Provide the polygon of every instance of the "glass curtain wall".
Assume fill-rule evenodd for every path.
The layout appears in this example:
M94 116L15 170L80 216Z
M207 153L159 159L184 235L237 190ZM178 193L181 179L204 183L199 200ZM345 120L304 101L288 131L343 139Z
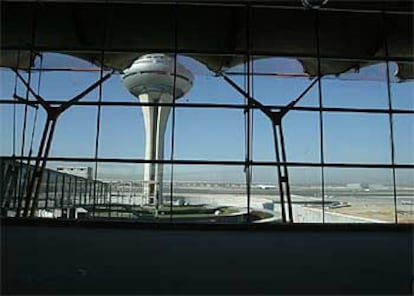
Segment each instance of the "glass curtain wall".
M413 61L400 51L389 27L398 21L402 27L413 19L410 12L402 17L391 12L320 11L310 11L297 8L250 5L135 4L106 3L97 10L84 6L91 14L88 21L101 24L100 34L87 42L78 36L67 47L48 50L48 37L37 32L44 32L46 8L60 10L59 4L33 5L35 11L29 49L18 54L17 60L28 52L33 61L31 66L19 69L1 68L0 110L1 160L1 204L3 217L37 217L75 219L127 219L139 222L188 223L414 223L414 187L414 83L406 78ZM159 75L138 92L126 86L127 69L148 60L155 65L161 59L170 61L169 68L153 69ZM378 35L369 40L360 40L349 27L356 26L363 18ZM155 119L152 124L160 135L148 126L148 113L164 120L165 128ZM285 23L282 16L288 11L301 25ZM125 11L139 11L140 18L121 17ZM56 27L64 30L68 25L64 19L55 19ZM304 39L290 43L296 30L300 30ZM182 79L189 83L188 89L180 95ZM162 23L150 16L155 6ZM139 70L131 73L143 78L147 70ZM183 67L192 75L183 78ZM339 28L334 35L331 27Z

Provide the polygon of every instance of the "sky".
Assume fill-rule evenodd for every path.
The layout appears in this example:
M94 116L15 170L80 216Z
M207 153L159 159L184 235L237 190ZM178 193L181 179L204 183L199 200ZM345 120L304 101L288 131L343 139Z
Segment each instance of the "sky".
M242 109L210 109L176 108L175 119L174 159L227 160L243 161L245 157L245 118ZM324 126L324 162L345 163L391 163L391 150L388 114L378 114L325 112L323 116ZM387 90L384 65L374 65L362 69L357 73L346 74L339 78L327 77L322 81L322 97L324 107L376 108L388 108ZM144 158L144 129L140 106L132 107L102 107L99 149L99 157L124 158ZM97 107L74 106L67 111L59 118L50 156L63 157L94 157L97 117ZM288 162L320 162L320 147L319 112L290 111L283 120ZM188 57L179 56L179 60L196 76L191 91L178 101L182 103L217 103L242 104L245 99L221 78L216 77L198 62ZM99 72L47 72L40 75L37 71L33 76L33 85L36 90L40 76L40 94L46 99L63 101L74 96L99 78ZM279 78L264 76L254 76L252 83L254 97L264 104L283 105L296 98L311 82L308 78ZM202 166L174 165L174 175L177 180L194 180L244 182L243 166ZM414 116L410 114L393 115L395 160L397 164L414 164ZM253 161L274 161L273 141L270 121L259 111L254 111L253 116ZM390 169L331 169L327 168L325 174L328 182L335 182L390 183ZM13 152L13 106L0 104L0 117L1 155L10 156ZM142 179L143 166L134 164L101 164L99 171L101 178L130 179ZM302 71L302 66L296 60L279 58L255 60L253 68L255 72L269 72L297 73ZM393 108L414 110L414 82L397 82L394 77L391 89ZM138 101L123 86L119 75L114 75L102 87L103 101L117 101L134 102ZM56 54L46 54L42 67L60 67L93 68L91 64L74 58ZM320 183L320 168L295 168L291 170L293 183ZM0 73L1 84L0 99L8 99L12 97L15 85L15 74L3 68ZM274 168L253 167L253 183L274 183ZM21 135L24 107L19 105L16 109L16 154L20 153ZM318 89L316 84L297 106L318 107ZM37 146L46 113L39 108L34 133L34 150ZM165 137L165 158L171 158L172 113L170 116ZM36 111L29 107L26 154L29 146ZM413 170L399 169L397 175L399 182L408 183L414 179ZM96 90L85 97L82 101L97 101L100 93ZM24 86L17 84L17 93L24 97ZM231 76L239 85L243 86L242 76ZM165 178L169 178L170 166L165 166ZM231 71L240 71L244 67L238 66ZM50 168L62 163L49 163Z

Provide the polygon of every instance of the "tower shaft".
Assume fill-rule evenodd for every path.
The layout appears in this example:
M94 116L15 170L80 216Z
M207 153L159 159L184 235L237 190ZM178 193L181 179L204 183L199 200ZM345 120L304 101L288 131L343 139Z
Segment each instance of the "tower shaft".
M171 107L169 106L143 106L142 109L144 120L146 138L145 151L145 159L151 161L156 161L163 160L164 152L164 140L166 127ZM144 183L143 192L147 204L158 206L162 203L163 181L163 164L159 163L146 163L144 169ZM141 103L172 103L173 99L173 96L169 94L153 94L142 94L138 96Z

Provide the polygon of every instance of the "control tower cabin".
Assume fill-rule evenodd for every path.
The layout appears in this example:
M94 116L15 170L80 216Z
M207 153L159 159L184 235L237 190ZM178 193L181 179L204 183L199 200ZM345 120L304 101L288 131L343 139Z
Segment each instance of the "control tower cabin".
M148 54L140 57L127 69L123 70L122 80L126 88L143 103L172 103L174 99L178 99L185 95L190 89L193 83L193 74L183 66L175 61L172 57L165 54ZM164 156L164 136L167 122L171 106L142 106L145 129L145 160L162 160ZM145 200L148 204L157 206L162 202L163 164L155 163L146 163L144 170L144 187L143 191Z

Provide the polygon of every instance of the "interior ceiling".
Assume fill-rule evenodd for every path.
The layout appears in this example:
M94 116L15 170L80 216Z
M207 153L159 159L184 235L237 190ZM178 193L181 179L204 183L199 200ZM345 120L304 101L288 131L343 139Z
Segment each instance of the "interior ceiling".
M192 1L180 1L179 5L150 1L140 4L114 0L107 4L97 0L88 2L72 1L2 1L1 18L1 54L0 66L27 69L30 64L30 48L40 53L45 51L67 53L100 65L102 61L105 67L122 70L129 66L140 55L150 52L179 52L196 58L213 71L220 71L243 62L243 54L247 48L252 56L265 56L296 57L302 62L305 72L312 76L318 75L317 50L315 29L316 13L302 8L300 1L249 1L252 5L248 11L244 5L236 5L247 1L223 0L219 2L233 5L207 5L200 0L196 6ZM321 70L321 74L339 74L352 68L358 68L384 58L388 50L389 59L398 62L398 76L403 79L413 79L413 1L345 1L331 0L319 13ZM247 31L246 23L247 17L251 23ZM380 14L381 9L392 13Z

